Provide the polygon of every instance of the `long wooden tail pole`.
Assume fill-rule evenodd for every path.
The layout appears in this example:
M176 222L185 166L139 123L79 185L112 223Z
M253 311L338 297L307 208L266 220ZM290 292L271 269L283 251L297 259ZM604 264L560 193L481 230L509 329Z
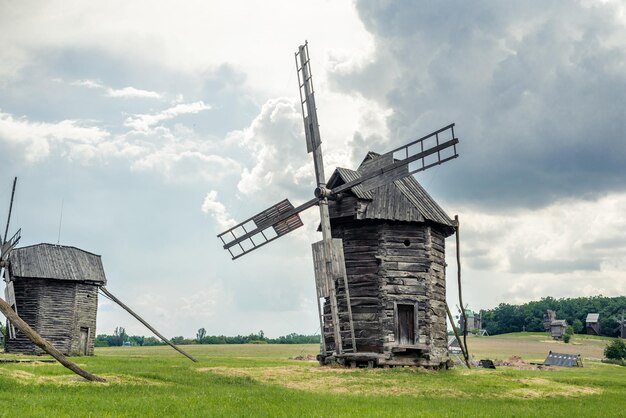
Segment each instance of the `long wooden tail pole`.
M463 344L465 347L464 354L466 357L466 362L469 362L469 352L467 346L467 318L464 307L462 297L461 274L460 251L460 240L459 233L460 227L459 218L456 214L454 223L456 244L457 277L458 287L458 293L461 313L463 320Z
M169 345L177 351L188 358L194 362L198 362L199 361L178 347L161 334L142 318L131 309L112 294L102 285L100 288L104 294L110 298L129 313L144 325L164 342Z
M23 333L36 345L49 354L65 367L84 378L90 381L103 382L107 381L103 378L92 374L84 370L74 363L70 361L58 350L36 332L24 321L19 317L7 302L0 298L0 310L6 318L10 321L12 325L19 329Z

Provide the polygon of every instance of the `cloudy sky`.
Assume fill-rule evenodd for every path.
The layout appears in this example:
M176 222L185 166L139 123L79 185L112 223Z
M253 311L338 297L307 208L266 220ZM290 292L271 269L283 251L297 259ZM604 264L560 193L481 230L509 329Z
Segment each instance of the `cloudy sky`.
M210 334L246 334L263 329L268 336L318 332L310 243L319 240L315 209L303 214L305 227L233 262L215 236L235 220L244 219L287 197L297 205L313 197L313 165L305 147L293 53L304 40L309 41L327 176L335 166L354 168L368 150L384 152L454 121L460 142L458 159L420 174L416 177L450 215L460 215L464 298L473 309L490 308L502 302L518 303L543 297L614 296L626 294L626 7L619 1L447 1L204 1L170 2L0 1L0 218L5 219L13 175L19 178L11 228L22 227L22 246L44 242L75 246L102 255L109 289L167 335L193 336L201 326ZM123 325L131 335L150 333L115 305L101 299L97 332L109 333ZM456 305L454 238L448 239L448 302Z

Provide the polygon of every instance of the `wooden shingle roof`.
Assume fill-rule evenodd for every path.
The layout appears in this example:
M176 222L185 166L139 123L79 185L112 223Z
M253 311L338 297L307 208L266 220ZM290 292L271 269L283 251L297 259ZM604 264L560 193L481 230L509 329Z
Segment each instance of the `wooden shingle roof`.
M599 319L599 313L588 313L587 317L586 318L586 323L597 323Z
M382 219L415 222L433 222L444 226L449 234L453 233L454 222L426 191L412 175L408 176L372 190L366 192L360 184L349 189L354 196L361 200L368 201L364 219ZM393 162L385 160L375 153L369 152L357 171L338 167L329 179L327 187L332 188L360 178L364 174Z
M8 259L10 263L11 275L12 280L23 278L37 278L72 281L89 282L100 284L106 284L106 279L100 256L74 247L49 244L42 243L12 250Z

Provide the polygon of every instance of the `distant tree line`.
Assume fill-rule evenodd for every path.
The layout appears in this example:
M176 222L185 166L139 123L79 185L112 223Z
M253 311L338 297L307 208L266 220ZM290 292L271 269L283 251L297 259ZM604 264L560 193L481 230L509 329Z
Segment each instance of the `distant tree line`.
M524 330L531 332L544 332L543 316L547 309L555 311L557 319L564 319L572 326L574 333L583 333L585 329L585 321L588 313L599 313L600 334L606 336L617 336L617 320L621 319L622 311L626 309L626 296L612 297L595 296L591 297L567 298L557 299L549 297L519 305L514 305L503 303L490 310L481 310L482 325L490 335L494 335L513 332L520 332Z
M205 328L200 328L197 333L195 338L186 338L182 336L175 336L169 340L175 344L181 345L192 344L300 344L319 343L320 339L320 335L304 335L293 333L275 338L267 338L262 330L257 333L252 333L246 336L239 335L235 336L221 336L207 335ZM112 335L101 334L96 337L95 344L96 347L132 345L145 346L164 345L164 343L155 337L133 336L128 335L123 327L117 327Z

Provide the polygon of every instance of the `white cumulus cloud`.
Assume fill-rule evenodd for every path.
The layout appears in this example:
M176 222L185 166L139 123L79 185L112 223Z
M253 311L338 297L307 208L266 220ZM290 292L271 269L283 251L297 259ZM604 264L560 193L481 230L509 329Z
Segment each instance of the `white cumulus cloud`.
M24 156L27 161L35 162L47 157L55 146L64 146L71 156L92 158L94 154L93 149L110 136L109 132L97 126L87 126L85 122L69 119L54 123L44 122L32 122L25 118L15 119L12 114L0 112L0 140L23 148Z
M162 97L162 95L156 92L137 88L130 86L118 89L106 86L97 80L83 79L69 82L69 85L83 87L91 89L97 89L104 90L107 97L118 98L151 98L158 99Z
M173 119L180 115L189 114L196 114L202 111L210 110L211 106L206 104L202 101L199 101L191 103L181 103L154 114L138 114L127 118L124 125L138 131L147 131L152 127L163 121Z
M207 194L202 204L201 208L202 212L208 214L214 218L218 224L221 230L227 229L235 225L236 223L231 217L222 203L217 200L218 196L217 192L211 189Z
M162 97L160 94L156 92L139 89L132 87L127 87L120 89L107 89L107 96L111 97L120 98L153 98L157 99Z

